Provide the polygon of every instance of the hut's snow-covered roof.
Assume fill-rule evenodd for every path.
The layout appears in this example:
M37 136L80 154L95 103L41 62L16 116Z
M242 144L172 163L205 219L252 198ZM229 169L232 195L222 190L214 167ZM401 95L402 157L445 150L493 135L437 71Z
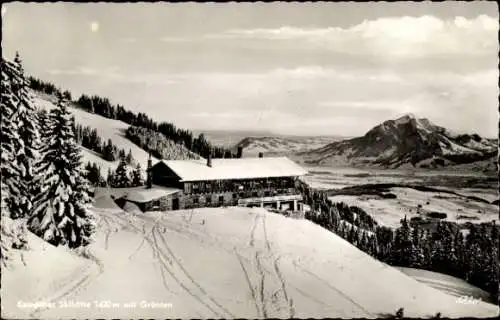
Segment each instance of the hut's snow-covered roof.
M142 187L130 188L122 194L123 199L134 202L139 203L147 202L169 195L182 191L180 189L172 188L168 188L154 185L150 188Z
M206 160L161 160L166 165L183 181L198 181L217 180L240 179L283 177L293 177L305 175L308 172L291 160L286 157L267 157L262 158L242 158L212 159L211 167L208 166Z

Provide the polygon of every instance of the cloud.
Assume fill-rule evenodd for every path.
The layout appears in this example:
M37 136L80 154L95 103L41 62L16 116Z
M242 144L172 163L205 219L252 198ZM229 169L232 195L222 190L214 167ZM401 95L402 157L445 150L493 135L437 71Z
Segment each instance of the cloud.
M486 15L480 15L472 20L459 16L454 19L444 20L432 16L410 17L390 17L373 20L366 20L359 24L346 28L337 27L319 28L303 28L291 26L285 26L274 29L237 29L218 34L207 35L209 38L283 40L300 41L306 44L333 51L357 54L378 54L382 56L401 57L416 57L429 55L462 54L476 55L491 54L497 55L498 45L498 33L499 25L498 20Z
M188 42L194 40L192 39L179 37L175 37L167 36L159 39L160 41L165 42L172 42L176 43L181 42Z
M466 73L437 70L431 71L425 69L402 73L397 70L379 69L353 69L316 65L304 65L293 68L279 68L258 72L189 72L175 73L166 71L127 73L118 68L99 68L86 66L67 70L55 70L53 74L87 74L87 81L100 90L110 90L104 96L117 97L118 103L147 109L151 116L160 119L168 119L183 127L200 128L249 129L269 130L300 134L340 134L352 136L363 134L373 126L387 119L394 118L403 113L410 112L422 117L427 117L437 124L450 128L469 132L477 129L479 134L495 135L498 129L495 115L498 98L498 70L482 70ZM80 79L76 76L70 79Z
M100 71L96 69L88 67L82 66L79 67L71 69L52 69L47 71L49 74L54 75L99 75Z
M137 38L133 37L123 37L119 39L121 40L119 41L131 43L135 43L139 40Z
M127 73L121 72L121 68L117 66L111 66L104 68L99 68L84 66L66 69L52 69L47 71L47 74L61 76L88 76L98 78L102 80L107 80L113 82L137 84L149 86L161 86L171 84L178 82L178 78L174 75L163 73Z

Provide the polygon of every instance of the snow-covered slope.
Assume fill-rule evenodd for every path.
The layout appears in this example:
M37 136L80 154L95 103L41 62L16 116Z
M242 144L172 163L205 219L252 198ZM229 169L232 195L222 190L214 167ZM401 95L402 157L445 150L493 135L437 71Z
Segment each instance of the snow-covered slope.
M486 160L496 155L497 149L496 142L483 138L475 134L470 135L466 134L456 135L424 118L418 118L410 114L397 119L386 121L367 132L364 136L332 143L317 149L300 153L307 162L317 164L334 164L339 162L343 164L348 163L356 165L374 165L386 167L398 167L409 164L418 166L423 160L426 166L439 166L468 163Z
M89 126L96 129L103 142L106 142L109 138L120 149L131 150L135 160L141 163L142 168L146 168L147 165L148 153L129 140L125 136L125 130L130 126L122 121L105 118L99 115L87 112L74 106L70 110L75 117L76 123L85 126ZM101 172L105 175L108 167L116 168L118 161L110 162L103 159L98 155L90 150L82 148L83 158L84 162L89 161L95 162L101 166ZM35 104L40 107L45 108L48 110L55 108L55 98L44 94L36 93L34 97ZM159 160L153 157L153 164Z
M33 318L32 313L37 306L41 306L46 302L62 299L64 295L75 290L77 286L92 278L99 272L99 268L93 261L85 259L63 247L55 247L27 231L26 237L28 250L17 250L11 249L13 259L6 267L2 266L1 286L2 290L1 299L2 319L24 319Z
M19 266L2 277L2 291L12 293L8 301L2 301L2 316L24 317L27 311L16 306L17 301L39 301L54 302L56 307L27 313L38 318L128 318L132 315L136 318L251 318L359 317L374 318L394 313L400 308L404 308L404 315L411 317L430 317L439 312L446 317L495 317L498 312L497 306L481 302L470 304L457 304L457 298L423 284L395 269L377 261L334 234L306 220L295 220L260 209L234 208L213 208L134 215L110 208L107 201L98 201L108 207L95 209L100 221L95 243L90 246L89 251L94 260L70 259L66 251L58 248L46 249L49 254L45 255L39 251L23 266ZM73 301L74 307L57 307L60 300ZM42 291L36 281L52 285ZM57 268L55 273L52 268L41 269L40 264ZM89 261L95 266L89 270ZM18 283L25 285L20 290ZM64 275L72 275L69 280Z

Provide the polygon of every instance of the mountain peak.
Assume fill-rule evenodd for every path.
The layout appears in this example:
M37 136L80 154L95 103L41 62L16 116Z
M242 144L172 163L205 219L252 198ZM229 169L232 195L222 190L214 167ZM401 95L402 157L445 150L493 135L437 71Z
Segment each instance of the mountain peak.
M364 136L332 143L316 151L318 162L327 163L328 159L336 161L334 156L345 156L352 163L370 163L376 165L395 167L408 163L415 165L421 161L431 159L436 156L446 160L450 163L461 163L478 161L493 156L495 149L492 144L478 136L466 135L452 136L448 134L446 129L436 125L426 118L417 118L413 113L405 114L394 120L388 120L376 126L367 132Z
M412 120L416 120L416 116L412 113L406 113L406 114L402 116L395 120L394 121L398 123L405 123Z

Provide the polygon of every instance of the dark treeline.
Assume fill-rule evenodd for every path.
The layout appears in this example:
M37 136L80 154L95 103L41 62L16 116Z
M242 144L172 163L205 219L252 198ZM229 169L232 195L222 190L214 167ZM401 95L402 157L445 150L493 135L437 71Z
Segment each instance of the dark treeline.
M72 98L72 97L71 93L67 90L62 90L51 83L42 81L42 80L29 76L28 79L30 88L50 95L61 95L65 99L71 102Z
M88 161L84 167L85 175L86 179L95 187L111 187L115 188L134 187L144 186L144 173L139 162L135 166L131 163L127 161L127 157L121 157L119 164L115 171L109 168L106 178L101 174L101 169L95 162Z
M75 136L78 143L84 147L97 153L101 155L104 160L111 161L115 161L125 156L128 164L133 164L135 160L130 149L127 154L125 149L120 149L115 145L113 144L111 139L109 139L105 142L103 142L98 134L97 130L92 128L89 126L84 127L84 126L75 123L74 128Z
M171 140L175 143L184 145L187 149L201 156L207 156L210 152L213 157L227 157L231 156L231 152L223 148L211 145L205 138L203 134L196 137L188 130L177 128L174 124L166 122L157 123L150 118L144 113L140 113L136 114L127 110L122 105L112 105L108 99L97 96L92 96L82 95L77 101L80 107L85 110L108 118L122 121L132 126L145 128L162 134L167 138Z
M154 156L161 159L170 160L190 159L199 158L198 155L190 151L181 144L175 142L167 138L162 134L156 131L142 127L130 126L126 132L126 137L141 148L150 153Z
M383 226L378 226L375 220L360 208L342 203L334 203L328 199L326 192L314 190L304 183L300 188L304 196L305 202L311 206L311 210L305 217L315 223L337 234L361 250L383 262L394 266L416 268L446 274L463 279L472 284L490 293L492 301L496 301L498 297L499 265L498 266L499 226L493 222L476 225L471 223L467 225L468 233L463 233L460 227L455 223L438 220L436 228L430 229L421 227L417 221L410 221L405 218L401 220L401 225L396 230Z
M121 158L118 166L115 171L109 169L107 177L107 185L114 188L118 188L137 187L144 185L143 171L139 162L135 167L126 161L126 158Z
M108 185L106 180L101 174L101 169L96 163L88 161L85 166L84 168L85 172L85 176L90 183L95 187L107 187Z
M216 147L206 140L203 134L199 134L196 138L191 131L185 129L177 128L174 124L167 122L158 123L153 120L144 113L136 113L126 110L121 104L113 105L107 98L103 98L96 95L90 96L83 94L76 101L80 108L89 112L97 114L108 118L122 121L132 126L143 127L160 133L177 143L184 145L187 149L201 156L205 157L210 153L214 158L234 157L230 150L220 147ZM41 91L48 94L60 93L71 100L71 93L68 91L63 91L52 84L30 76L30 87L35 90Z

